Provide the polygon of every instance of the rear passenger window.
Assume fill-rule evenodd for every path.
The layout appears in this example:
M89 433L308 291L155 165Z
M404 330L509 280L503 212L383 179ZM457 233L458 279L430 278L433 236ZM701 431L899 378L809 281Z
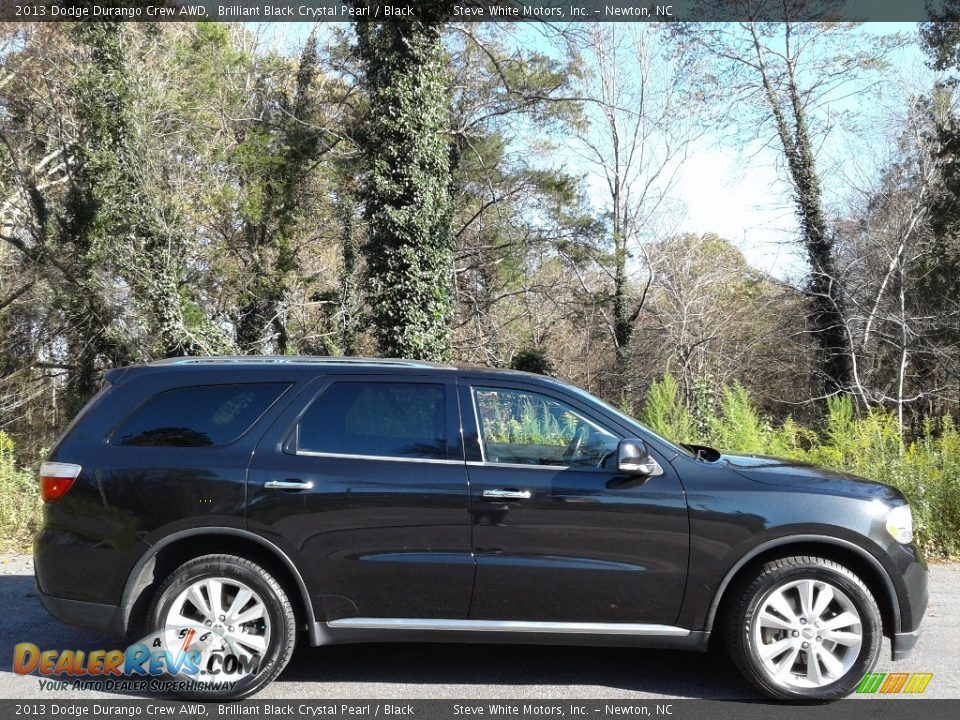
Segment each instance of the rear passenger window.
M288 387L288 383L250 383L184 387L159 393L135 410L113 434L111 441L113 445L150 446L207 447L227 444L241 437Z
M298 435L298 449L311 452L403 458L446 459L446 420L445 389L442 384L412 383L365 383L343 382L331 385L316 401L301 420Z

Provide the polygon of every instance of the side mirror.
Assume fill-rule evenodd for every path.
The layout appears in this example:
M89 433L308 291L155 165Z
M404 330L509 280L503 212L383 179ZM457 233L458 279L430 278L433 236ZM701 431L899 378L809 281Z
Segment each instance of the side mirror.
M618 471L626 474L644 476L653 476L662 474L663 470L650 453L644 441L636 438L625 438L618 444Z

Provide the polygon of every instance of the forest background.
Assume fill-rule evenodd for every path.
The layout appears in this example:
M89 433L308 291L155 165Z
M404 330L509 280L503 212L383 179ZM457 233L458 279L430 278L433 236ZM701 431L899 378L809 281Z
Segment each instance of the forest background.
M560 25L453 22L446 0L424 0L407 22L281 26L202 23L0 24L0 545L25 548L40 513L34 473L47 448L99 386L106 369L170 356L216 354L360 355L416 358L549 373L616 404L671 439L807 460L894 484L913 502L919 541L934 556L960 555L960 148L956 80L960 73L960 32L956 12L918 26L837 23L603 24ZM731 187L729 207L703 188Z

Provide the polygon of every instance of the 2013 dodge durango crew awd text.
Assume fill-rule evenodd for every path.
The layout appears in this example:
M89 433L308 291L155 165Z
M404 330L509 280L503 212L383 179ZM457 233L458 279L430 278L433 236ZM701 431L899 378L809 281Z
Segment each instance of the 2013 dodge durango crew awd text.
M148 634L192 651L199 667L192 694L214 699L248 697L282 672L298 639L314 645L369 641L517 642L640 646L705 650L712 634L721 635L736 665L761 693L779 699L834 699L848 694L877 660L883 634L890 637L895 660L911 652L927 601L926 564L912 540L911 509L900 492L886 485L775 458L724 455L705 447L675 445L587 393L547 377L507 371L484 371L402 360L243 357L174 359L107 372L104 386L58 441L40 472L46 519L34 545L37 588L45 608L66 622L114 631L132 640Z

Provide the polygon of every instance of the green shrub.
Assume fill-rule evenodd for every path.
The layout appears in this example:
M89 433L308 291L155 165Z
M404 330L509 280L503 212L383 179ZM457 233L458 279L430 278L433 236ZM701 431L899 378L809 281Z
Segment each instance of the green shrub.
M512 357L510 365L511 369L544 375L552 375L554 371L553 367L545 350L539 349L529 349L519 351Z
M668 371L660 381L655 381L648 390L646 402L640 419L644 424L655 432L678 442L695 442L699 436L696 419L683 402L678 384L673 376Z
M803 426L790 417L778 425L762 415L745 389L738 384L721 388L719 410L706 418L705 430L701 432L685 404L675 380L668 374L651 386L641 420L656 432L674 440L709 445L725 451L778 456L805 461L893 485L903 492L913 507L916 539L928 554L952 558L960 555L960 430L949 416L939 420L928 419L918 438L904 438L895 416L889 412L874 411L862 417L856 417L850 397L831 397L820 432Z
M22 551L28 547L32 536L36 531L40 516L40 503L36 482L32 473L18 468L15 461L13 441L4 432L0 430L0 534L0 551Z
M577 428L577 419L558 405L547 401L534 401L524 393L506 390L497 392L484 390L477 393L478 412L483 426L484 437L487 442L520 444L568 446L572 440Z
M707 422L710 444L737 452L760 454L769 453L770 428L761 418L760 413L754 405L746 389L737 383L722 389L719 414L707 418Z

